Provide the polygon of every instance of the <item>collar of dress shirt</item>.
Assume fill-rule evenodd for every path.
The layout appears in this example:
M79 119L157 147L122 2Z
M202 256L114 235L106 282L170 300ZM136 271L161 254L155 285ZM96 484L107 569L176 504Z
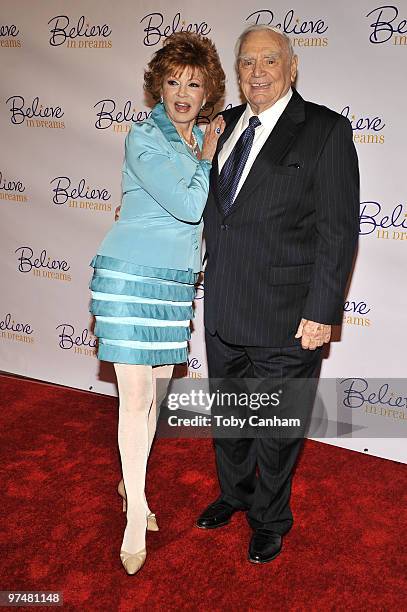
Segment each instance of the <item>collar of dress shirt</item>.
M259 114L258 116L261 122L263 128L267 131L271 131L277 122L279 118L285 109L292 95L292 88L290 88L287 93L272 106ZM249 119L255 114L248 103L243 115L242 128L242 132L249 124Z

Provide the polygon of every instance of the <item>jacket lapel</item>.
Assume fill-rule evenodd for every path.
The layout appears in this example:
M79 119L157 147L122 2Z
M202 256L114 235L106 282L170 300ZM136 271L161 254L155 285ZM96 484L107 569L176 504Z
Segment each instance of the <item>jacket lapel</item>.
M293 89L293 94L288 104L259 153L250 171L237 196L229 214L232 214L240 204L246 200L255 187L259 184L266 173L271 171L270 164L278 165L280 161L289 150L293 144L301 127L305 120L305 108L304 101L297 91Z

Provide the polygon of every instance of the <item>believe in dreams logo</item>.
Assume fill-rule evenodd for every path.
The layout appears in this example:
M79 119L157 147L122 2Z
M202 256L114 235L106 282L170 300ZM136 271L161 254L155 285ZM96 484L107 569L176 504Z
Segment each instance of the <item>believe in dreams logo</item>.
M293 9L278 14L272 10L261 9L253 12L247 16L246 22L253 23L257 25L269 25L280 29L291 38L292 47L327 47L329 40L326 34L329 27L325 19L321 17L311 17L302 18L297 15Z
M70 323L61 323L56 327L58 344L59 348L66 351L71 351L76 355L81 355L93 357L96 357L97 353L97 338L93 336L88 328L83 328L77 333L75 326Z
M113 98L104 98L95 103L96 115L95 128L99 130L104 130L112 128L114 132L121 133L130 131L131 126L133 122L142 122L150 116L151 111L143 110L138 110L132 102L128 100L121 106Z
M71 19L68 15L58 15L51 18L48 22L50 29L49 45L53 47L65 46L72 49L108 49L112 47L112 42L111 38L112 30L108 23L96 24L90 23L83 14L76 20Z
M143 43L146 46L154 46L160 43L162 39L167 37L174 33L183 31L196 33L204 36L208 36L212 29L207 22L203 20L189 21L181 16L180 12L176 13L172 18L166 19L163 13L159 12L153 12L143 16L140 22L144 27L144 34Z
M64 129L66 124L62 120L65 114L61 106L53 106L40 102L39 96L34 97L26 102L25 98L20 95L14 95L7 98L6 103L10 112L10 120L13 125L21 125L32 128L51 128Z
M396 240L407 244L407 208L403 204L399 204L389 211L385 212L382 204L376 201L365 201L360 203L360 228L359 232L361 236L369 236L384 240Z
M0 339L5 340L24 343L25 344L34 344L34 331L32 324L12 316L11 313L8 313L0 319Z
M25 274L32 273L37 278L46 278L52 280L60 280L70 282L72 279L70 272L71 267L68 261L64 259L54 258L48 255L47 250L43 249L37 256L31 246L20 246L15 250L15 254L17 254L18 272Z
M12 179L14 180L7 179L4 177L2 172L0 170L0 200L9 201L19 203L27 203L29 200L28 196L26 192L26 187L21 179Z
M78 183L67 176L57 176L50 181L52 188L52 203L58 206L66 206L71 209L90 210L97 212L111 212L112 208L109 202L111 198L111 194L106 188L94 187L90 187L85 178L81 178Z
M347 118L351 124L353 132L353 140L355 144L383 144L385 141L385 136L383 131L386 126L383 117L376 115L358 115L352 111L349 105L347 105L341 110L341 114Z
M363 410L364 413L375 416L383 417L399 421L407 422L407 395L406 380L389 380L357 378L348 378L338 381L338 389L340 392L340 401L343 407L352 410Z

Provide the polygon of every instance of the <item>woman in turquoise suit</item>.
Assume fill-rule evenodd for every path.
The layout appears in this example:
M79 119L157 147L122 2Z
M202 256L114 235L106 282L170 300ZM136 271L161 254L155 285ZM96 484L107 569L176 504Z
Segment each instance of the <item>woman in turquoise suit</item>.
M218 117L205 129L205 137L195 124L197 116L204 106L214 105L224 94L224 74L215 47L209 39L190 33L183 32L171 35L154 55L145 74L145 89L158 101L149 118L142 123L134 123L126 139L122 184L123 195L119 219L105 237L91 263L94 271L90 287L92 292L91 311L96 319L95 334L99 339L98 359L114 362L119 392L119 413L118 440L124 479L118 485L127 519L120 555L124 567L128 574L135 574L144 564L146 557L146 529L158 530L156 519L149 509L144 492L147 461L156 426L155 378L171 378L174 364L186 362L194 288L201 262L202 215L209 189L209 174L218 139L224 128L223 118Z

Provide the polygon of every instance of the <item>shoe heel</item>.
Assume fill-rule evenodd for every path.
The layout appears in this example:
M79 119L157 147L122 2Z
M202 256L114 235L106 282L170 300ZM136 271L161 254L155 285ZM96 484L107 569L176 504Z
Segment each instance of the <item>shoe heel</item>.
M121 480L118 485L117 490L118 493L122 499L122 509L123 513L125 513L127 509L127 505L126 494L123 480Z
M157 523L156 516L154 513L150 513L147 517L147 530L150 531L159 531L159 527Z

